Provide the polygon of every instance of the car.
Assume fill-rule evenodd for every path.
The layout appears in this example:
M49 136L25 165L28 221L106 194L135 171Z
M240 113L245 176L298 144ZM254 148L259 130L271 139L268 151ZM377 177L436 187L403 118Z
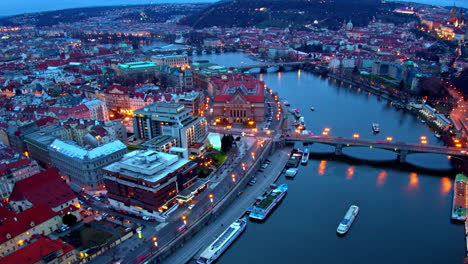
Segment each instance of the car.
M142 216L142 219L146 221L149 221L150 218L147 216Z
M106 217L110 215L107 213L105 213L101 216Z
M184 223L183 225L178 228L177 231L177 232L181 232L185 230L186 226Z
M101 200L102 199L97 196L93 196L94 199L98 201L99 201Z
M195 206L195 204L190 204L188 207L188 209L192 210Z

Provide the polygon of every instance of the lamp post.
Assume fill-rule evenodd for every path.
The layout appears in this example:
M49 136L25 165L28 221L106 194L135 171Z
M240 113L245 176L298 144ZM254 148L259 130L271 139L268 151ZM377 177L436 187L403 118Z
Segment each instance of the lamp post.
M353 137L355 140L359 139L360 135L356 133L354 135L353 133Z
M232 174L231 175L232 180L235 184L236 180L236 176L234 173Z
M182 220L185 226L186 224L187 226L187 219L186 221L187 217L184 215L182 216Z
M211 203L213 203L213 194L209 194L208 196L210 200Z

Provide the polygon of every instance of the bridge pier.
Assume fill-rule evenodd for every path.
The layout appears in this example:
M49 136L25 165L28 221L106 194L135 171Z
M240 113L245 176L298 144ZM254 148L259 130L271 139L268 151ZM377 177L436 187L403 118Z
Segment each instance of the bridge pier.
M397 157L399 162L402 163L406 162L406 158L408 154L408 151L406 150L399 150L398 153L398 157Z
M342 153L343 145L339 144L338 143L335 147L335 155L342 155Z

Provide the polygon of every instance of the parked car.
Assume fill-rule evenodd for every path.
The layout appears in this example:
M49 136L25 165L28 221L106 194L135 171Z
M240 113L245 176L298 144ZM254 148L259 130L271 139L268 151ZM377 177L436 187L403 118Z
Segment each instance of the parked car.
M195 206L195 204L190 204L188 207L188 209L192 210Z
M146 221L149 221L151 219L147 216L142 216L142 219Z

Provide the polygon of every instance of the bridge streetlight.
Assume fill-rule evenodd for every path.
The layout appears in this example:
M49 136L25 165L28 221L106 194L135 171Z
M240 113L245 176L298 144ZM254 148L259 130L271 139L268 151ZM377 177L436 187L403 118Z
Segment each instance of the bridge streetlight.
M394 139L392 137L388 137L385 139L389 142L390 142Z
M426 136L422 136L420 137L421 141L421 144L427 144L427 140Z
M359 139L360 135L356 133L354 135L353 133L353 137L355 140Z

